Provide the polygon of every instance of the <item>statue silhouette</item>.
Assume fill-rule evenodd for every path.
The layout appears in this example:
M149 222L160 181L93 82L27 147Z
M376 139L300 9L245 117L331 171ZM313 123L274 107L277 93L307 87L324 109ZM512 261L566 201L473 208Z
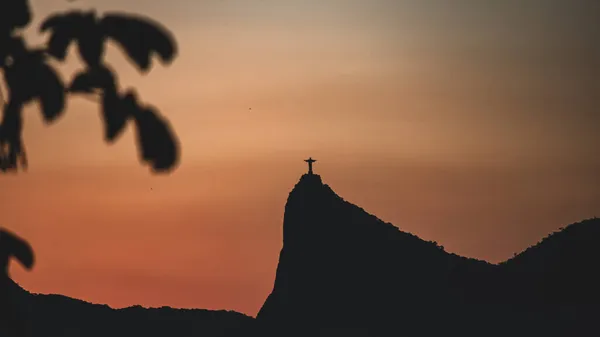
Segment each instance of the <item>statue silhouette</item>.
M309 169L308 174L311 175L313 174L312 165L312 164L317 161L311 158L313 157L309 157L309 159L306 159L305 162L307 162L309 167Z

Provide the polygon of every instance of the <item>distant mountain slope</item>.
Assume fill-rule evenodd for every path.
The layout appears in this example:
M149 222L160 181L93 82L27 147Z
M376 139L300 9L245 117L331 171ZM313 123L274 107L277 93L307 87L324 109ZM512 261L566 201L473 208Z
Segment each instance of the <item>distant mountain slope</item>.
M508 275L511 275L514 288L520 289L519 296L526 297L543 305L564 306L596 306L600 301L600 272L598 267L600 263L600 218L594 218L570 225L558 232L553 233L539 242L501 265Z
M459 336L481 336L532 335L559 336L575 322L569 317L558 315L560 302L544 301L555 307L543 307L540 297L526 294L538 285L537 281L541 274L518 272L520 264L527 270L535 268L516 262L527 260L536 265L583 257L553 253L558 259L550 262L546 257L536 257L527 251L513 261L497 265L448 253L434 243L428 242L384 222L338 196L318 175L304 175L291 192L286 205L283 228L283 245L277 270L274 288L257 316L257 322L265 332L274 335L310 335L326 330L330 331L349 328L366 331L373 336L436 336L449 333ZM561 275L571 270L561 267L557 269L545 269ZM587 270L597 272L597 268L590 259ZM589 226L598 229L600 225L597 220L590 220ZM585 291L599 292L586 284ZM576 267L578 260L567 264ZM600 239L598 233L590 233L595 238ZM548 251L556 250L548 245Z
M47 295L31 294L22 289L15 284L13 291L15 298L25 311L29 313L30 322L33 329L33 336L48 337L102 337L110 336L121 337L141 336L145 337L186 336L225 336L240 330L245 330L247 325L252 324L254 318L232 311L222 311L175 309L166 307L148 309L138 306L121 309L113 309L105 305L93 304L60 295Z
M569 262L580 261L584 261L600 257L600 245L598 241L600 237L600 218L593 218L572 224L549 235L536 244L530 247L501 264L516 268L528 269L532 271L541 271L559 267L572 267Z

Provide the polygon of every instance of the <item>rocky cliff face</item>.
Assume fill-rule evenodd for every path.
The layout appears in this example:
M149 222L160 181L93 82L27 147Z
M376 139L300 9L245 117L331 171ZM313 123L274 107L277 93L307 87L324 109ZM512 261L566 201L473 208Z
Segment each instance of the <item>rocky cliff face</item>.
M434 243L425 241L375 217L340 197L316 175L304 175L291 192L286 204L283 228L283 242L274 287L257 316L257 322L265 334L284 336L303 335L317 335L324 331L363 331L365 335L384 336L388 335L429 336L452 333L463 336L530 335L560 336L564 329L572 329L572 319L556 316L561 303L554 303L553 309L544 309L538 298L526 297L540 282L533 273L513 272L512 263L497 265L448 253Z

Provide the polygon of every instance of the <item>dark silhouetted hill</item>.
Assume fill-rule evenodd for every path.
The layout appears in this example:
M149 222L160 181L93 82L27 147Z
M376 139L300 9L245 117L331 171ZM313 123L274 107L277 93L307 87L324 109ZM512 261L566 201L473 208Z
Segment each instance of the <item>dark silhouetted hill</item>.
M509 260L498 265L449 253L436 243L425 241L377 218L340 197L316 175L303 175L286 202L283 229L283 242L274 287L255 319L235 312L162 308L146 309L139 306L117 310L57 295L32 295L14 284L12 293L30 314L34 336L222 336L232 337L253 336L275 337L286 336L446 336L474 337L511 336L600 336L600 329L595 322L600 313L600 275L598 265L600 258L600 219L595 218L571 225L553 234Z
M12 282L11 294L21 306L21 310L27 313L34 337L104 337L108 336L123 337L141 336L146 337L163 337L170 336L174 337L195 336L227 336L236 331L247 330L246 326L253 323L253 318L234 311L215 311L195 309L174 309L169 307L155 308L146 308L139 306L135 306L122 309L113 309L105 305L94 304L60 295L51 295L31 294ZM4 336L0 329L0 336Z
M362 331L364 336L555 336L575 335L590 323L588 319L600 311L590 303L599 303L598 273L600 220L594 219L570 226L505 263L497 265L448 253L434 242L427 242L382 221L336 195L328 185L322 183L320 175L303 175L290 194L286 205L283 228L283 242L274 287L257 316L257 323L265 336L302 336L326 334L331 336L346 335L348 331Z

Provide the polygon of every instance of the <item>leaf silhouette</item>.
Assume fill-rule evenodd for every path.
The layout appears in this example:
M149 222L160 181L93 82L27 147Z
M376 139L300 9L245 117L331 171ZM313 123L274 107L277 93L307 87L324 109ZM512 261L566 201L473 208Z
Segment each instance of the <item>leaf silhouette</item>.
M166 172L175 167L178 159L179 151L175 138L167 121L162 118L153 108L140 108L134 116L137 126L137 133L138 145L140 152L141 160L150 164L153 172Z
M22 166L26 167L27 163L22 141L22 104L9 101L4 107L2 123L0 126L0 170L5 172L9 170L15 170L17 167L18 159L21 159Z
M111 38L119 44L125 51L131 60L139 67L141 71L148 71L150 67L150 59L153 53L156 53L164 63L168 63L172 61L177 53L175 40L169 31L157 22L137 16L126 15L115 13L108 13L100 21L100 26L105 36Z
M76 41L80 35L79 30L84 26L83 12L79 11L71 11L64 14L58 14L50 16L40 25L40 32L45 32L51 29L51 33L48 45L48 53L52 56L60 60L64 60L70 43Z
M27 57L30 53L23 38L17 35L11 36L0 36L0 54L3 54L2 65L5 66L9 66L14 62L14 58ZM35 53L28 56L38 55L37 56L41 57L43 53Z
M93 75L87 71L83 71L75 75L74 79L68 87L67 90L72 93L92 93L94 90L102 87Z
M2 11L0 11L0 33L10 32L15 29L22 28L26 26L30 23L31 19L31 12L28 0L3 0L2 7Z
M66 32L67 31L60 30L53 33L50 37L48 44L48 48L47 52L52 56L62 61L64 61L66 57L67 51L71 43L75 39Z
M164 63L172 62L177 53L177 46L171 33L158 23L143 17L108 12L101 20L94 10L86 11L76 10L48 17L40 26L40 32L49 32L49 38L44 50L33 50L27 46L22 34L14 29L26 27L32 21L28 0L4 0L0 14L0 71L4 77L8 93L0 125L0 171L16 170L18 166L26 167L27 161L22 139L22 111L25 104L38 100L45 122L51 122L60 117L65 109L67 93L99 93L101 97L101 113L104 125L104 139L113 143L123 132L130 118L136 121L142 161L150 163L154 172L164 172L174 167L178 159L178 145L168 123L153 108L141 107L132 93L121 96L118 91L116 74L104 64L105 42L108 37L114 40L142 72L149 71L154 53ZM67 91L60 76L47 62L49 57L64 61L71 43L77 44L79 56L87 64L86 71L78 73L71 82Z
M102 99L102 113L104 124L104 137L107 142L112 142L116 140L121 133L122 135L129 117L131 116L131 109L135 109L135 105L133 105L129 102L123 99L121 99L113 88L105 89Z
M0 69L6 62L7 56L9 55L9 51L7 47L8 43L8 39L0 33Z
M35 53L25 52L24 54L12 59L12 63L4 68L5 78L8 90L12 101L17 101L25 103L35 98L36 94L35 86L36 82L32 80L36 75L36 71L39 67L39 64L43 62L43 55L39 53Z
M112 71L105 67L97 67L95 68L90 68L76 74L73 80L69 86L68 91L74 93L90 93L94 91L94 89L107 89L116 88L115 79Z
M8 259L13 256L27 269L31 269L35 262L34 252L28 242L13 233L1 228L0 229L0 251L2 255L0 257L0 265L4 265L5 270L0 271L2 274L0 277L8 277Z
M38 86L38 94L42 112L45 122L52 122L61 115L65 108L65 95L63 82L56 73L53 68L46 64L41 64L37 74L38 74L37 79L41 82L37 84Z
M16 59L12 65L5 68L5 75L6 81L10 94L10 99L16 104L23 104L39 97L41 108L45 122L51 122L61 115L65 107L65 98L63 82L53 68L48 65L42 52L38 51L32 51Z
M40 31L44 32L48 30L52 31L48 46L48 53L59 60L64 60L70 43L76 41L78 45L79 53L82 59L88 66L93 67L99 65L105 51L104 44L104 36L99 26L95 11L71 11L64 14L59 14L51 16L44 21L40 27Z
M100 64L105 52L104 40L105 40L103 35L96 23L95 13L85 16L86 19L84 31L82 33L83 36L78 40L78 45L80 54L85 63L91 68Z

